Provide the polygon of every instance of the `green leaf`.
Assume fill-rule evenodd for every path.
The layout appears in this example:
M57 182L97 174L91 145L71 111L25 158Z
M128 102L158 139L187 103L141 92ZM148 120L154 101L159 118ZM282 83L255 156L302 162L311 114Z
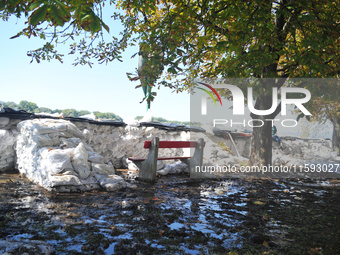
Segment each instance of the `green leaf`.
M184 51L178 48L177 49L177 54L180 56L184 55L182 54L185 53Z
M56 7L58 6L52 5L50 9L50 16L51 14L50 18L51 18L54 25L57 26L57 25L62 26L64 25L64 22L62 18L60 17L62 16L58 8Z
M14 36L10 37L10 39L14 39L22 35L24 33L20 32Z
M82 10L81 6L80 6L76 8L74 14L74 16L78 19L80 19L81 13L82 15Z
M62 6L65 7L66 5L60 1L59 0L55 0L55 2L56 2L58 6Z
M90 22L89 26L92 32L97 32L101 30L101 21L93 12L94 18L95 19L91 22Z
M167 72L168 70L168 72L173 74L177 74L177 72L175 68L171 67L169 68L168 68Z
M228 44L228 42L226 41L219 41L221 42L217 42L216 47L217 50L220 51L224 51L226 48Z
M110 32L110 30L108 26L101 20L100 19L101 23L101 24L108 33Z
M0 4L0 11L4 10L6 3L5 5L5 1L1 1Z
M62 17L64 21L68 21L69 20L71 16L69 12L65 7L65 5L63 5L60 1L56 1L58 3L59 11L60 16L61 14L61 19Z
M28 6L28 10L31 11L35 9L39 6L44 2L46 1L42 0L39 0L41 1L37 1L33 3Z
M33 12L31 16L29 18L29 23L32 25L37 25L41 20L41 22L44 21L47 13L47 5L43 5L43 6Z
M80 20L80 22L82 22L90 18L92 16L89 14L85 14Z
M11 5L15 7L17 7L20 2L20 0L13 0L11 1L7 1L9 5Z

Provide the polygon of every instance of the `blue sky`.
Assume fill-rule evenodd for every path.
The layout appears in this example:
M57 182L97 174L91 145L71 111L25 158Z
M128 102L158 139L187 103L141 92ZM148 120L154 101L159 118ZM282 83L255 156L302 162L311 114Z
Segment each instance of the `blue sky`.
M84 110L106 112L112 112L124 118L129 118L146 114L146 103L139 104L143 97L142 89L134 89L140 81L132 82L127 79L126 72L133 72L137 66L138 58L130 58L139 49L131 47L123 56L123 62L116 61L106 64L96 64L91 68L87 66L72 66L74 56L65 56L63 64L56 60L49 62L43 61L39 64L34 62L30 64L31 59L26 55L27 51L36 49L45 43L42 39L21 37L13 39L9 39L22 29L24 20L12 17L8 22L0 21L0 72L1 82L0 101L12 101L16 103L25 100L36 103L40 107L47 107L53 109L60 109L73 108L77 110ZM162 88L156 91L158 95L151 105L153 116L165 118L171 120L188 121L190 117L190 95L186 92L179 94L173 93L169 88ZM118 36L119 28L111 29L110 35ZM63 46L57 47L67 55L68 43L63 50ZM107 24L112 19L106 19Z

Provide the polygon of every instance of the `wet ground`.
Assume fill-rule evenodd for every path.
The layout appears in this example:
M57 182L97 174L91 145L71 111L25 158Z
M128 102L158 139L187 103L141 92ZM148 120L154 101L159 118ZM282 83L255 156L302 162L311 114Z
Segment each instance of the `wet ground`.
M188 179L185 175L172 176L159 179L156 184L137 183L137 190L128 189L110 193L102 191L72 194L52 194L16 174L0 174L0 239L24 240L44 240L52 246L52 254L273 254L340 254L340 191L337 182L332 182L326 187L306 187L301 180L291 180L295 183L277 180L226 179L222 180L206 180L200 181Z

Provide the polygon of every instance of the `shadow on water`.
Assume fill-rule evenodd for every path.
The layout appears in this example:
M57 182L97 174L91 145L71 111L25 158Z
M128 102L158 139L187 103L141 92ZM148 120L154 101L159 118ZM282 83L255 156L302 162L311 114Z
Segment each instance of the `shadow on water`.
M243 180L239 179L221 180L190 180L185 175L162 178L155 184L137 183L137 190L129 189L110 193L102 191L74 194L52 194L15 174L1 174L0 179L0 239L26 239L47 241L52 247L52 254L225 254L229 252L233 254L340 254L340 248L337 240L340 240L340 194L338 188L316 188L293 186L278 180Z

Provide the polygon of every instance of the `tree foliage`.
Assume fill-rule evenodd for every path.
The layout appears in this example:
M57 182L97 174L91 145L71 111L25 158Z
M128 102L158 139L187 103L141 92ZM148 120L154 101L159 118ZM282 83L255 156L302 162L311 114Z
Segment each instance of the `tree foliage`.
M14 102L3 102L4 107L10 108L18 110L24 110L28 112L35 113L51 113L49 114L58 113L62 113L63 116L68 117L79 117L85 115L90 114L90 111L86 110L80 110L80 111L73 109L66 109L62 110L58 109L52 110L50 108L42 107L38 107L36 103L30 102L26 101L28 100L24 100L17 104ZM122 121L123 119L119 116L113 113L102 113L98 111L95 111L94 114L96 117L96 119L109 119L113 120Z
M37 60L54 58L62 60L62 55L55 51L56 44L71 40L70 53L80 53L80 58L75 62L82 64L90 63L90 59L96 59L101 63L119 58L121 53L129 44L137 41L141 43L141 51L149 63L145 69L149 76L155 75L159 76L159 72L152 73L160 64L166 68L166 76L171 79L182 73L179 83L160 83L182 91L183 86L190 85L192 78L205 77L258 77L262 78L279 77L333 77L339 73L339 31L340 9L338 1L326 0L311 1L307 0L296 1L286 0L225 1L161 0L144 1L136 0L103 1L83 0L72 1L66 0L34 0L30 1L19 0L15 1L2 1L0 5L0 15L5 21L10 15L25 16L28 26L15 36L35 36L44 39L50 38L49 42L42 47L29 53L32 58ZM108 4L115 7L112 11L113 20L119 20L123 26L120 39L114 36L112 40L104 41L102 36L103 31L110 32L109 27L102 19L103 8L107 8ZM73 41L79 34L84 39L77 43ZM97 46L93 45L97 39Z
M37 61L56 59L62 62L63 54L56 51L56 45L65 43L66 41L70 41L70 49L69 54L78 54L74 64L92 64L91 59L96 59L101 63L111 61L114 59L120 59L120 53L122 48L124 48L124 39L118 40L115 36L107 43L103 41L103 35L104 31L109 32L109 27L102 21L102 9L105 5L105 1L81 0L74 1L66 0L32 0L28 1L24 0L18 0L14 1L1 1L0 6L0 17L6 21L13 15L19 18L23 16L27 20L25 28L12 37L13 39L20 36L33 37L37 37L45 40L45 44L41 47L28 52L28 56ZM76 39L81 38L79 42Z
M29 102L25 100L24 100L19 103L19 107L20 109L24 109L29 112L35 112L36 109L37 111L38 107L35 103Z
M184 125L190 126L191 125L198 126L201 124L199 123L193 123L189 121L182 121L172 120L168 120L162 117L152 117L152 122L157 122L169 124L174 123ZM135 120L140 120L144 117L142 116L136 116Z
M96 119L114 119L122 121L123 119L117 115L116 115L113 113L107 112L103 113L98 111L94 111L93 113L96 117Z
M254 77L261 78L324 77L333 77L339 73L339 21L340 15L339 5L334 1L290 1L286 0L278 1L178 1L123 1L122 8L127 10L126 15L134 32L139 33L141 41L148 43L143 44L145 52L163 52L162 64L167 67L167 76L172 78L177 76L183 78L178 81L176 88L180 91L184 83L191 87L193 78L239 77L243 78ZM266 88L265 84L261 84L260 88ZM173 79L169 86L174 87Z

